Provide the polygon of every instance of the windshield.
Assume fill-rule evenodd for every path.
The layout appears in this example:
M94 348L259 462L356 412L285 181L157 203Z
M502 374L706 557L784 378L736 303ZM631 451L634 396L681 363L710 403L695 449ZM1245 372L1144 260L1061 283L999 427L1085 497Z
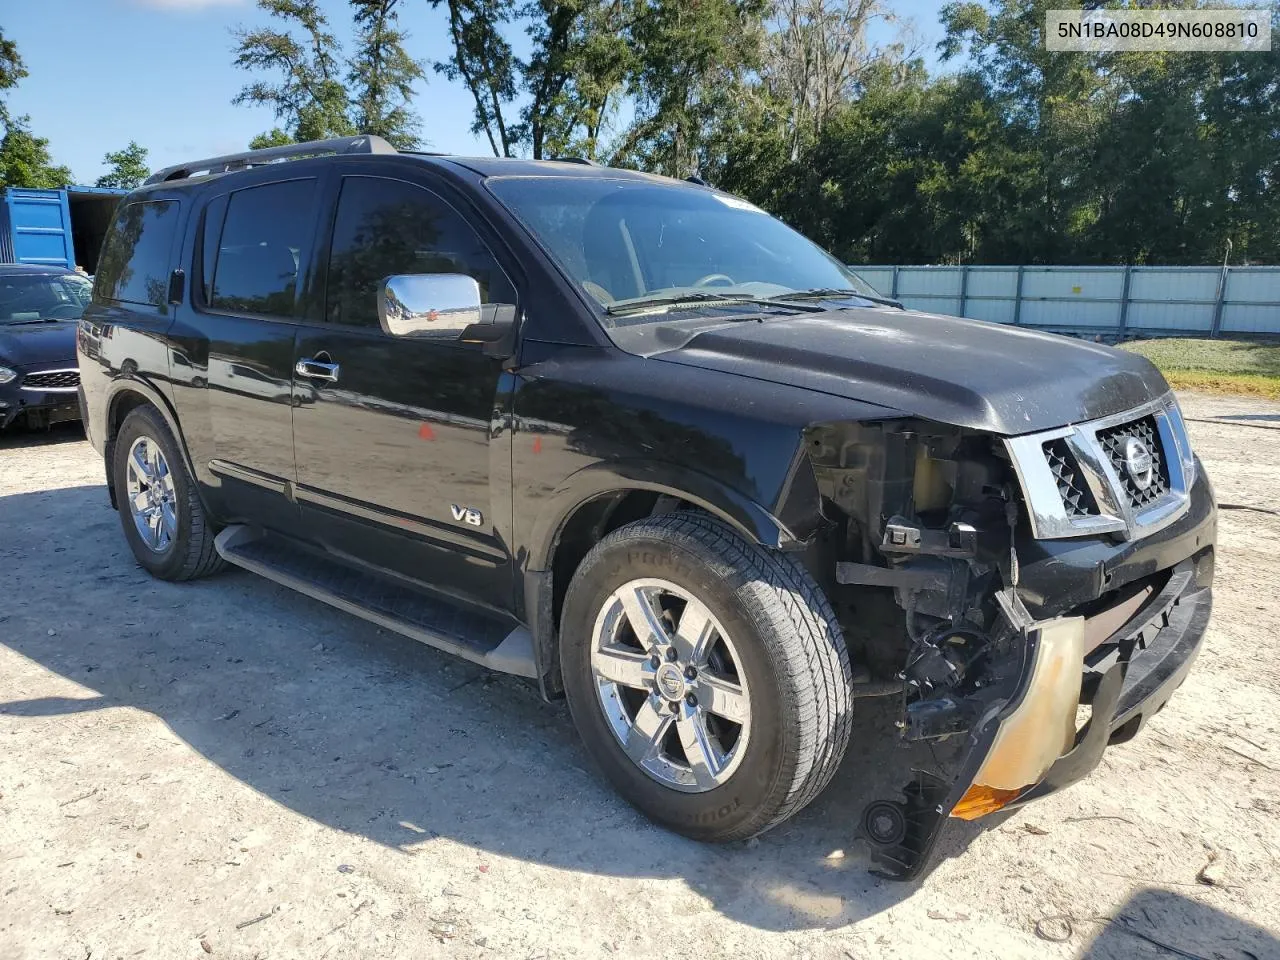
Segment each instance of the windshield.
M616 323L629 303L640 307L674 302L689 310L723 299L772 298L809 290L875 294L862 280L825 252L776 219L739 198L705 189L635 180L548 177L542 178L490 178L487 186L535 235L568 275L608 313L607 322Z
M91 297L92 285L88 279L77 274L0 274L0 325L79 319Z

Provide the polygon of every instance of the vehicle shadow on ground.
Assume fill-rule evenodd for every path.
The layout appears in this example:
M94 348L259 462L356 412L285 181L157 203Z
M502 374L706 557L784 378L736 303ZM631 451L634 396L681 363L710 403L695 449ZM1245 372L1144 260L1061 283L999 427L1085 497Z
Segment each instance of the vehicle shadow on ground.
M1081 954L1081 960L1124 960L1136 956L1180 956L1190 958L1217 958L1221 960L1261 960L1280 956L1280 941L1264 929L1191 898L1168 890L1147 888L1137 891L1108 920L1072 921L1077 934L1079 924L1097 925L1097 932ZM1055 938L1069 931L1056 917L1053 924L1041 923L1042 934Z
M83 442L86 438L82 423L78 421L55 424L47 428L30 429L16 423L11 425L0 434L0 452L10 449L49 446L66 443Z
M0 600L0 643L98 694L89 698L36 697L0 704L0 715L33 719L130 706L158 716L195 750L258 792L307 817L406 853L443 836L487 852L604 876L681 877L720 912L740 922L769 930L842 926L888 908L911 894L917 885L879 880L853 834L866 802L896 794L909 765L895 754L892 702L861 701L849 757L824 795L793 819L757 841L721 846L694 843L654 826L617 797L590 768L563 704L547 704L524 682L489 673L239 570L185 585L156 582L134 563L100 485L0 497L0 566L12 572ZM940 846L943 857L961 853L982 827L953 821Z

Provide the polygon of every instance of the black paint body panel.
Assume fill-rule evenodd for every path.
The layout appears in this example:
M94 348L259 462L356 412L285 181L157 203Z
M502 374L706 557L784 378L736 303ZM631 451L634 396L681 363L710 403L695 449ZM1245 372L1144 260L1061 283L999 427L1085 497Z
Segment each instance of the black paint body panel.
M1143 357L1098 344L1007 325L881 307L840 310L731 325L698 335L682 348L656 355L662 359L801 387L897 409L925 419L1011 436L1099 418L1128 410L1163 394L1168 388L1161 374Z
M128 199L179 199L182 224L171 262L188 277L180 302L151 307L95 299L80 326L79 349L88 432L97 449L109 455L123 400L157 405L182 445L202 498L218 522L252 522L440 588L462 600L534 623L546 602L530 584L548 586L554 548L565 523L582 504L617 491L651 490L701 505L760 543L799 548L809 533L779 519L803 456L803 430L813 423L918 417L999 434L1016 434L1112 414L1165 393L1167 384L1145 360L1107 348L1009 327L872 306L713 326L685 342L629 351L627 333L606 331L595 308L483 184L486 175L648 176L575 165L402 156L318 157L142 188ZM433 190L466 218L517 287L521 318L517 354L506 362L489 357L475 344L396 340L376 330L322 324L327 244L340 177L355 174L403 179ZM233 316L205 309L201 301L201 214L212 199L246 187L301 177L318 178L313 245L301 252L296 305L288 317ZM1044 609L1091 592L1099 568L1125 573L1176 554L1180 524L1159 539L1170 547L1099 540L1020 544L1026 589L1044 594ZM321 384L294 373L295 363L323 352L344 368L338 384ZM483 515L478 526L454 515L455 505Z

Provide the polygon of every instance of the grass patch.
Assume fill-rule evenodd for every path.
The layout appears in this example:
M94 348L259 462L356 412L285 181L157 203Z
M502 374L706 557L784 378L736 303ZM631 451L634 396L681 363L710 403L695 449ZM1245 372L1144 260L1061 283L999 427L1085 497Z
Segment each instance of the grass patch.
M1120 347L1144 356L1155 364L1174 388L1265 397L1271 399L1280 399L1280 344L1270 342L1171 338L1124 343Z

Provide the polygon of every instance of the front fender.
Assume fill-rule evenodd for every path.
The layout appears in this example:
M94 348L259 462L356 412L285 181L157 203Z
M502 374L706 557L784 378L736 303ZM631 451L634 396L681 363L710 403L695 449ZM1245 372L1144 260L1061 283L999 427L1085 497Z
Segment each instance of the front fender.
M622 491L645 490L676 497L694 504L725 521L753 542L783 550L800 548L805 542L766 508L721 481L693 469L665 462L637 460L600 462L584 467L564 480L547 499L552 507L542 510L536 522L529 552L528 570L548 570L558 540L567 522L579 508L600 496Z

